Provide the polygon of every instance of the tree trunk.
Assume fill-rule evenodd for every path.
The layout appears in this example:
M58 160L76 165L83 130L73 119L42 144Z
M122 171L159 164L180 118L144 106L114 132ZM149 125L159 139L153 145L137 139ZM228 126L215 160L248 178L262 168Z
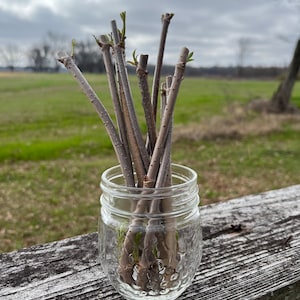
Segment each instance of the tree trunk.
M290 111L291 107L290 103L290 99L295 81L296 81L297 76L300 66L300 39L299 39L295 48L293 58L289 67L287 76L279 86L276 92L274 93L272 98L270 102L270 106L269 108L271 112L282 113Z

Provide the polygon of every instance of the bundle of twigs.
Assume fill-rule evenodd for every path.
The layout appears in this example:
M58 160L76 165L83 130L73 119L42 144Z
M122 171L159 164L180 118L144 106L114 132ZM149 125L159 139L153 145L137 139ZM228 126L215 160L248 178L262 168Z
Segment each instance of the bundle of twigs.
M166 38L169 24L174 14L167 13L162 16L162 29L158 56L153 81L152 94L150 94L147 69L148 55L140 55L139 59L133 54L133 63L136 68L147 127L147 134L144 138L138 123L126 68L125 50L126 14L122 13L123 28L119 31L115 19L111 23L112 33L108 35L102 35L96 40L102 52L115 113L117 125L114 124L108 112L101 101L76 65L73 55L69 55L64 52L58 52L58 61L65 65L77 81L85 94L94 106L105 126L112 142L125 179L125 184L130 187L153 188L165 187L171 185L171 143L172 119L174 108L180 85L182 81L186 63L190 60L192 55L186 47L182 49L173 76L168 76L165 82L160 87L160 81ZM158 271L156 260L151 249L155 233L148 229L143 238L143 250L140 256L138 264L133 264L130 255L133 251L134 238L137 233L135 229L140 221L138 218L133 218L128 230L123 244L119 270L121 278L125 283L134 284L145 290L147 281L157 282ZM176 267L176 233L175 228L173 232L168 232L163 236L155 237L158 241L159 252L167 270L167 276L171 276ZM148 213L157 213L161 210L168 211L170 203L166 202L162 207L154 200L149 207L148 202L142 199L134 206L133 215ZM161 89L161 99L160 120L157 121L159 92ZM138 269L137 278L133 279L133 269L137 265ZM148 226L152 226L154 221L150 218Z

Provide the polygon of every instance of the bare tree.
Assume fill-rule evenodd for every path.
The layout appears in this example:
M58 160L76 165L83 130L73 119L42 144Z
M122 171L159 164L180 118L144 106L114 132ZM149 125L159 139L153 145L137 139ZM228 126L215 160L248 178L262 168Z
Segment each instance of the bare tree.
M247 56L251 53L252 49L251 48L251 40L248 38L242 37L238 39L237 59L237 74L239 77L243 76L243 70Z
M287 75L283 81L282 81L277 90L274 94L269 104L269 110L272 112L281 113L288 112L296 109L290 103L291 94L299 71L300 65L300 38L296 45L293 56L292 60L289 66Z
M2 63L5 64L5 68L6 67L12 71L14 71L17 64L20 58L20 56L21 52L19 47L17 45L13 44L9 44L5 46L0 48L0 52Z
M83 41L76 42L75 53L75 60L77 65L82 72L96 73L100 73L104 72L104 67L103 58L101 52L100 53L99 48L96 43L89 40L85 42Z
M46 35L45 39L43 43L44 45L48 45L50 47L49 52L49 56L48 61L49 67L53 68L54 71L58 71L60 67L60 65L57 60L56 58L56 54L58 49L63 50L69 47L69 41L66 35L49 31Z
M33 70L36 72L48 71L50 65L49 64L50 47L48 44L44 44L44 45L33 47L29 52L29 58L32 64Z
M52 32L48 32L44 38L43 41L33 47L29 50L28 57L32 65L34 71L38 72L45 71L59 71L59 65L56 59L56 53L58 49L62 49L66 48L66 40L67 40L65 36L61 34L57 34Z

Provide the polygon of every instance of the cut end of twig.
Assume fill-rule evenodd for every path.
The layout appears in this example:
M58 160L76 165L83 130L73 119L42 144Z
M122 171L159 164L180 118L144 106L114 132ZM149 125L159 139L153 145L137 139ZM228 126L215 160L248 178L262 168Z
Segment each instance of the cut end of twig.
M181 51L181 59L187 60L187 59L189 55L189 49L187 47L183 47Z
M109 44L110 42L107 35L100 35L99 40L102 44Z
M146 54L141 54L140 56L139 63L139 67L144 70L146 71L148 62L148 57L150 57Z
M166 13L162 15L162 22L166 21L169 22L170 22L174 15L174 13Z
M185 47L183 47L180 54L179 60L177 66L177 67L181 68L185 68L185 66L189 59L189 49Z
M186 63L192 59L193 53L187 48L182 49L173 76L168 76L162 88L161 106L161 118L158 136L156 130L156 115L161 72L167 33L170 22L174 15L173 13L166 13L162 15L162 32L153 81L152 98L149 90L147 74L148 55L140 55L139 59L134 50L132 64L136 66L147 128L147 139L145 143L137 118L125 63L126 12L122 12L120 16L122 21L122 30L118 29L116 21L112 19L111 24L112 33L107 35L94 36L96 42L101 49L108 79L119 131L117 130L108 112L74 61L75 40L72 41L72 53L59 51L56 56L57 60L68 69L95 108L103 122L110 137L119 161L125 181L125 186L143 188L142 195L151 194L154 188L172 186L171 159L171 150L173 118L174 107L183 76ZM166 282L168 288L172 286L172 276L176 271L178 263L178 241L175 220L166 216L162 218L167 232L157 232L153 229L158 221L152 216L158 212L167 213L172 212L172 199L154 199L149 203L148 199L143 197L137 201L133 201L131 208L133 214L121 249L118 272L121 280L129 285L138 286L141 291L147 291L151 288L157 290L168 291L160 285ZM143 214L150 215L145 233L138 232L140 225L145 225L139 216ZM162 263L165 270L161 275L158 266L158 258Z
M58 51L56 55L56 59L60 62L64 64L65 60L70 56L64 51Z

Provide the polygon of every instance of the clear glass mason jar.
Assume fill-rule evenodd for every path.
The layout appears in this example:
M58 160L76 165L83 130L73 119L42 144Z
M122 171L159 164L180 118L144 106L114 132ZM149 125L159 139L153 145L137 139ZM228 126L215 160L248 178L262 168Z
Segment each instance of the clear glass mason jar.
M120 167L116 166L106 170L102 175L100 185L102 192L100 199L101 207L99 226L99 251L100 259L104 272L115 289L126 299L146 299L169 300L176 299L190 285L201 260L202 250L202 233L200 221L197 176L196 172L185 166L172 164L172 186L162 188L144 188L126 187Z

